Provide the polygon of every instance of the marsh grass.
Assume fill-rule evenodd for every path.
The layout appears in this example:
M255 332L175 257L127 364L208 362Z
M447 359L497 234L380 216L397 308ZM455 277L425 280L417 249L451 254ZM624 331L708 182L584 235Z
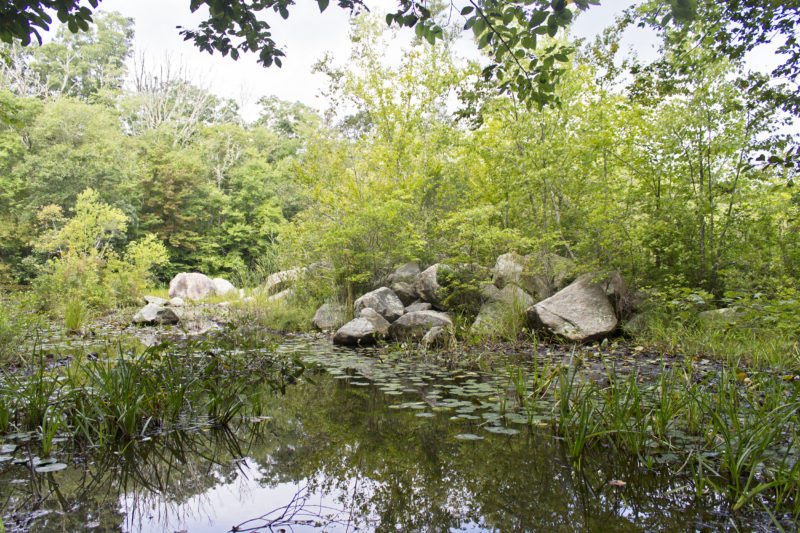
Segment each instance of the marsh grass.
M238 342L231 342L224 358L219 355L219 347L204 339L180 344L164 343L139 352L128 350L118 344L113 357L99 357L89 361L78 353L69 366L62 368L49 367L47 361L40 356L29 373L4 373L0 395L0 418L5 430L14 429L38 430L43 445L50 449L56 433L63 432L91 445L123 443L166 430L200 426L223 427L236 417L249 414L251 400L269 390L283 389L298 378L305 367L292 356L280 356L266 351L263 342L258 345L259 355L246 352L247 347Z
M81 331L83 327L88 321L90 316L90 312L84 301L78 297L72 297L65 304L63 312L64 327L67 333L77 333Z
M762 327L743 327L735 325L704 324L670 317L657 313L647 313L627 326L628 333L632 335L637 343L651 346L663 353L682 354L693 357L707 357L728 363L741 361L754 368L790 371L800 371L800 342L795 334L785 330Z
M574 352L570 362L554 371L538 363L530 367L507 365L506 374L518 399L519 408L532 420L534 409L549 401L551 429L561 439L566 453L579 468L585 454L602 443L638 458L640 464L651 468L667 466L675 475L688 475L698 498L711 491L727 499L732 511L767 505L771 512L790 513L796 521L800 515L800 443L798 437L800 422L800 383L785 380L781 373L742 371L741 361L701 377L694 370L692 357L668 367L662 357L661 373L644 380L635 368L622 377L610 361L604 361L608 383L604 385L582 377ZM510 406L501 406L501 410L510 410Z

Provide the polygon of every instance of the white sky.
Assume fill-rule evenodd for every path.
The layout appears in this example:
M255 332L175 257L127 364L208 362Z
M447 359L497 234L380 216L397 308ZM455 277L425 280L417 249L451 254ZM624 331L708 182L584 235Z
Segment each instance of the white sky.
M135 54L144 53L149 63L161 61L167 55L184 64L193 78L216 94L247 104L242 111L245 118L252 119L257 113L256 101L262 96L275 95L286 101L299 101L319 110L326 108L328 103L318 95L326 82L324 75L311 73L312 65L330 51L338 64L349 56L349 13L338 8L333 0L325 12L320 14L315 0L300 0L291 8L288 20L284 21L276 14L273 27L274 40L285 48L286 56L282 68L263 68L257 63L255 54L248 54L235 61L217 54L211 56L198 50L189 42L183 42L175 26L195 27L203 17L189 13L188 0L103 0L99 8L104 11L117 11L135 20ZM612 23L615 15L622 10L629 1L612 0L601 6L593 6L589 13L579 18L573 31L578 36L589 37ZM382 16L397 4L388 0L371 1L372 11ZM477 55L477 49L461 48L463 53ZM454 23L463 23L461 16L454 16Z
M178 25L194 28L203 17L189 12L187 0L103 0L100 7L104 11L117 11L135 20L135 33L134 49L136 54L144 53L150 64L161 61L168 55L185 66L193 79L217 95L233 99L243 105L242 114L248 120L256 118L258 109L255 103L261 96L275 95L286 101L299 101L319 110L326 109L327 103L319 94L326 84L325 76L311 73L312 65L329 51L339 65L349 56L349 14L336 6L334 0L322 15L315 0L297 0L297 5L290 7L290 17L284 21L276 13L271 21L275 40L286 52L282 68L263 68L257 63L255 54L246 54L237 61L198 51L190 42L183 42L176 29ZM600 6L593 6L576 20L572 30L574 36L591 38L613 22L615 17L634 0L604 0ZM641 58L647 60L655 57L655 37L644 30L631 30L622 43L625 49L634 49ZM381 16L397 5L391 0L370 0L369 4L373 12ZM763 68L776 62L774 56L767 51L749 63ZM474 45L459 45L461 53L477 58L478 52ZM454 13L453 24L463 24L463 19Z

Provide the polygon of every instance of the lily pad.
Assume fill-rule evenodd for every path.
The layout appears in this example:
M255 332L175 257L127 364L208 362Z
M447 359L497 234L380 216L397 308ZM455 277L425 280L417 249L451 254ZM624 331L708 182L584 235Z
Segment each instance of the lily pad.
M484 439L484 437L469 433L464 433L466 434L459 434L454 437L455 439L462 440L480 440Z
M67 464L55 462L57 463L53 463L40 466L34 468L35 472L40 473L47 473L59 471L67 468Z
M483 429L490 432L497 434L501 434L514 435L519 433L519 430L511 428L500 426L488 426Z

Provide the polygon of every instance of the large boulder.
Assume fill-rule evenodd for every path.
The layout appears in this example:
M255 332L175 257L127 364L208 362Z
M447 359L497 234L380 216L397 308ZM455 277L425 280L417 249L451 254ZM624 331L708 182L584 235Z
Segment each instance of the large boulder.
M388 278L388 282L392 284L400 282L413 282L416 276L422 271L417 263L410 262L402 265L395 270Z
M513 319L524 324L526 310L535 303L533 297L517 286L509 284L494 294L484 303L471 327L473 333L493 334L502 332Z
M235 287L232 283L227 280L223 278L214 278L212 281L215 287L216 293L218 295L236 294L237 292Z
M338 345L351 346L362 346L374 344L378 335L378 331L373 322L366 318L362 317L358 317L343 325L335 334L333 338L333 343Z
M431 266L417 275L414 281L414 288L419 298L434 305L439 304L444 297L444 292L443 287L438 284L438 273L442 265L438 263Z
M169 288L169 298L179 297L185 300L199 300L216 294L216 287L212 279L205 275L197 272L190 273L179 273L170 281Z
M606 291L608 287L604 277L593 274L585 274L565 288L554 295L530 307L527 311L528 322L535 329L575 342L589 342L607 337L617 326L618 320L615 309L608 297Z
M169 300L160 297L149 295L145 295L144 298L146 304L154 304L162 307L168 305Z
M316 312L312 320L314 326L323 331L327 331L334 330L346 322L347 316L346 311L344 306L337 304L331 304L325 303Z
M389 326L389 335L396 340L420 340L432 327L439 326L446 329L452 328L453 324L452 320L448 314L431 310L413 312L403 315Z
M273 294L282 292L289 288L309 270L304 267L277 272L268 276L264 283L262 290L268 294Z
M378 336L385 338L388 334L388 330L390 323L382 316L372 308L367 307L360 311L360 317L365 318L371 322L375 327Z
M575 265L572 260L553 254L544 253L522 256L514 252L498 256L493 272L493 282L500 290L509 284L517 285L537 299L543 299L551 296L556 292L564 287L573 275Z
M413 303L405 307L405 312L408 313L418 311L424 311L431 310L433 306L429 303L418 300Z
M149 303L133 316L133 322L137 324L153 325L176 324L181 320L178 315L172 308L163 307L154 303Z
M398 297L405 306L407 306L417 300L417 294L412 283L404 281L400 281L392 284L391 289Z
M385 286L360 296L354 303L354 315L359 316L363 308L371 308L391 323L400 317L405 313L405 307L399 297L390 289Z
M447 330L440 326L435 326L428 331L422 338L421 343L426 349L438 348L446 346L449 340L449 336Z
M430 303L436 308L441 309L445 308L444 301L450 297L456 297L454 303L463 307L466 302L476 301L475 309L480 305L480 289L488 278L489 270L476 264L450 264L438 263L421 272L415 279L414 287L420 299Z

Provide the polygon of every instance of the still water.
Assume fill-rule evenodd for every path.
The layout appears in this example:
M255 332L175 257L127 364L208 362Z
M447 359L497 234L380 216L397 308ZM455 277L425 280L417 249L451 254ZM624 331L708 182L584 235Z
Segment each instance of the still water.
M595 448L577 465L566 456L561 443L540 420L499 409L498 395L506 384L496 376L463 369L445 369L436 365L332 350L329 346L306 340L287 341L276 350L299 352L309 367L300 383L287 388L283 395L265 391L260 401L259 415L238 419L227 428L172 431L116 449L60 450L58 458L69 466L58 472L35 474L30 460L38 453L36 442L19 437L0 437L14 459L0 462L0 503L6 531L120 531L143 532L310 531L598 531L761 531L752 516L731 517L711 495L696 495L689 479L640 465L628 456L614 453L610 448Z

